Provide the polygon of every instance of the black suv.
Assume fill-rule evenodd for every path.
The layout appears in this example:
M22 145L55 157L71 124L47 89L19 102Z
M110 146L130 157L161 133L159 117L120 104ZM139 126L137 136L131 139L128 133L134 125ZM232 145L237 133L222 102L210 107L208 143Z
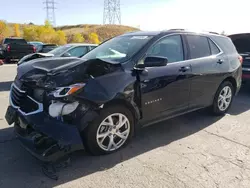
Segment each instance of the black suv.
M233 99L240 89L242 69L239 55L230 38L216 34L206 33L196 33L183 30L169 30L162 32L142 32L128 33L108 40L81 58L72 58L34 59L18 66L17 75L10 91L10 105L6 113L6 119L9 124L14 124L17 135L27 150L43 161L53 161L68 153L85 148L95 155L111 153L123 147L132 137L138 128L163 120L202 108L209 107L214 114L221 115L228 111Z
M250 33L238 33L236 34L231 35L227 36L230 37L236 48L239 54L241 55L242 59L242 82L244 82L249 83L250 79Z

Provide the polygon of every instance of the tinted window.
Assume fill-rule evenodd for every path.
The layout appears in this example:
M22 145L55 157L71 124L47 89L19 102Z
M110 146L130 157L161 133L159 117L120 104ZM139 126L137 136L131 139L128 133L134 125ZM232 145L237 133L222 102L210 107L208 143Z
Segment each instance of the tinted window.
M175 62L184 60L183 54L183 50L181 37L180 35L177 35L173 36L169 36L161 40L155 44L149 49L148 56L152 56L150 55L157 56L162 56L168 58L168 62Z
M208 39L211 51L211 54L214 55L220 53L220 51L218 47L214 44L214 42L209 39Z
M87 47L83 46L79 47L76 47L72 49L71 49L67 52L73 57L80 57L86 54L87 52Z
M210 49L207 37L192 35L187 35L187 38L190 51L190 55L192 59L197 58L199 58L209 56L211 55L210 50Z
M12 38L14 39L10 38L6 38L4 41L4 44L27 44L26 40L22 39L16 39Z

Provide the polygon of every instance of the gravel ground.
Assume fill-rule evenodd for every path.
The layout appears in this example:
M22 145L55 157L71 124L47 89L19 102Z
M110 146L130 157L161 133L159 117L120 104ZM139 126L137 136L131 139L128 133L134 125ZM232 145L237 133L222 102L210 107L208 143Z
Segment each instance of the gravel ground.
M188 187L193 188L199 187L204 188L250 188L250 182L250 109L250 91L249 86L243 86L239 94L235 99L233 104L228 114L223 117L214 117L209 115L203 110L195 112L145 128L139 133L132 143L117 153L110 155L98 157L93 157L82 151L73 154L70 166L59 171L59 181L50 180L42 174L39 162L32 157L23 149L13 135L13 128L5 122L4 116L8 103L8 99L9 87L16 73L16 65L3 65L0 69L0 159L0 187L6 188L19 187L28 187L32 188L39 187L94 187L92 188L119 187L145 187L184 188Z

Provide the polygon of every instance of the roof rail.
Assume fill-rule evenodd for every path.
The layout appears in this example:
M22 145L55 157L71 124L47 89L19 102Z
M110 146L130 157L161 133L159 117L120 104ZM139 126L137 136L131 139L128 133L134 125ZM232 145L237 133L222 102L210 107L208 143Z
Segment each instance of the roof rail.
M173 29L162 30L165 31L182 31L193 32L208 33L212 34L221 35L219 33L211 31L199 30L196 31L191 29L187 29L177 28L175 28Z
M208 31L208 33L220 35L219 33L215 32Z
M178 30L185 31L185 29L180 28L176 28L174 29L168 29L169 31Z

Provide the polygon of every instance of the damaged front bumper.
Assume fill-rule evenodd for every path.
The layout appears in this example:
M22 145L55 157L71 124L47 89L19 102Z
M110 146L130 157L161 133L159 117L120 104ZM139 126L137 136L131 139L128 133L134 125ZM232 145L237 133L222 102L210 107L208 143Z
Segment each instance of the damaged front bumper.
M64 123L58 120L54 119L42 112L34 115L24 116L20 112L16 111L15 125L14 126L15 132L18 138L21 142L24 147L34 156L38 159L45 162L53 162L68 154L77 150L80 150L84 148L81 136L77 126ZM10 106L9 108L14 108Z
M78 125L72 124L65 122L60 119L51 117L45 110L44 112L43 104L37 101L26 93L26 91L20 90L17 86L13 84L11 88L10 95L10 105L7 110L5 117L9 125L14 124L15 133L23 145L29 152L42 161L49 162L53 162L67 154L84 148L83 145L82 139Z
M58 120L52 118L45 114L42 112L34 115L24 116L17 112L17 117L15 125L15 131L17 135L23 146L37 158L42 161L49 162L55 161L60 158L74 151L83 149L83 145L81 136L78 128L74 125L67 124Z

